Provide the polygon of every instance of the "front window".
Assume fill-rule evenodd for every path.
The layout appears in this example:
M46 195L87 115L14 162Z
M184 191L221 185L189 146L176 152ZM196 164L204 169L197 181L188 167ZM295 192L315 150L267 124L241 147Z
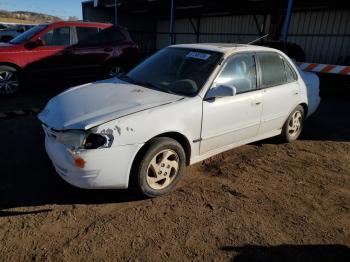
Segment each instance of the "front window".
M133 83L156 89L162 91L179 95L190 96L196 95L201 89L213 71L222 56L222 53L204 50L170 47L161 50L146 60L131 71L124 77L124 80Z
M49 31L44 35L41 38L45 43L46 46L66 46L70 45L70 27L59 27Z
M21 34L10 41L11 44L23 44L29 41L30 40L37 34L43 30L48 26L46 25L38 25L30 29L22 34Z
M257 89L257 80L255 60L253 55L247 54L242 55L236 55L227 62L223 70L218 77L215 82L218 86L219 84L231 86L236 88L237 94L243 93L255 90Z

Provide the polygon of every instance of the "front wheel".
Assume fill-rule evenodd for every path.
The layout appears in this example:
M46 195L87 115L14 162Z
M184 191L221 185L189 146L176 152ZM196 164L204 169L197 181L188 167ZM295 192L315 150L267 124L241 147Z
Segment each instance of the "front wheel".
M148 197L155 197L163 195L171 191L176 185L179 180L182 176L185 168L186 158L184 150L180 144L175 140L170 138L160 137L152 140L150 145L141 158L141 162L136 169L136 173L134 174L135 184L139 192Z
M305 111L303 107L300 105L298 105L289 116L284 125L282 130L281 137L284 141L289 142L290 142L294 141L298 139L301 133L303 127L305 115Z
M0 66L0 95L10 95L14 94L19 91L20 86L20 82L19 77L18 70L12 67L6 66Z

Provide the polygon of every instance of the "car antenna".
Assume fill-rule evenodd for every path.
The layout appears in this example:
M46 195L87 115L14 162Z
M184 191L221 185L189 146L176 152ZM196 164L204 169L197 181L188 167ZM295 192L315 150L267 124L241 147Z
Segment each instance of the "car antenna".
M250 45L255 43L269 36L269 34L267 34L254 40L248 43L248 45Z

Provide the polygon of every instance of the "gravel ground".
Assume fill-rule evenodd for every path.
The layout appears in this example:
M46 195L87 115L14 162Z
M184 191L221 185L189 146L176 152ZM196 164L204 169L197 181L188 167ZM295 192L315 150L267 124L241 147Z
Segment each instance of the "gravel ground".
M0 261L73 261L77 260L150 261L225 261L229 260L238 261L350 261L350 115L349 99L329 98L323 100L318 112L308 120L302 139L290 144L282 144L272 139L240 147L219 155L188 168L184 177L175 191L168 195L157 199L142 199L128 191L113 190L93 191L81 190L68 185L57 176L44 152L42 131L38 122L33 115L0 119L0 133L2 144L0 151ZM35 102L43 104L45 95ZM6 109L12 106L2 104L0 108ZM25 103L30 104L30 99L24 98Z

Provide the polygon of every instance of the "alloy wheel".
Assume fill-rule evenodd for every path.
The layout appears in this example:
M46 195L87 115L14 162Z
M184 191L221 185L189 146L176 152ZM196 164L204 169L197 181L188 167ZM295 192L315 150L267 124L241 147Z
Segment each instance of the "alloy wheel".
M147 173L146 178L148 185L153 189L160 190L165 188L169 186L173 181L178 173L180 165L179 162L179 156L175 151L168 149L161 151L154 156L151 161L147 169Z
M302 125L302 121L303 117L301 112L300 111L296 111L292 116L288 124L288 132L291 137L295 137L296 136L300 133Z
M19 81L18 76L14 73L10 71L0 71L0 94L12 94L16 92L19 88Z

